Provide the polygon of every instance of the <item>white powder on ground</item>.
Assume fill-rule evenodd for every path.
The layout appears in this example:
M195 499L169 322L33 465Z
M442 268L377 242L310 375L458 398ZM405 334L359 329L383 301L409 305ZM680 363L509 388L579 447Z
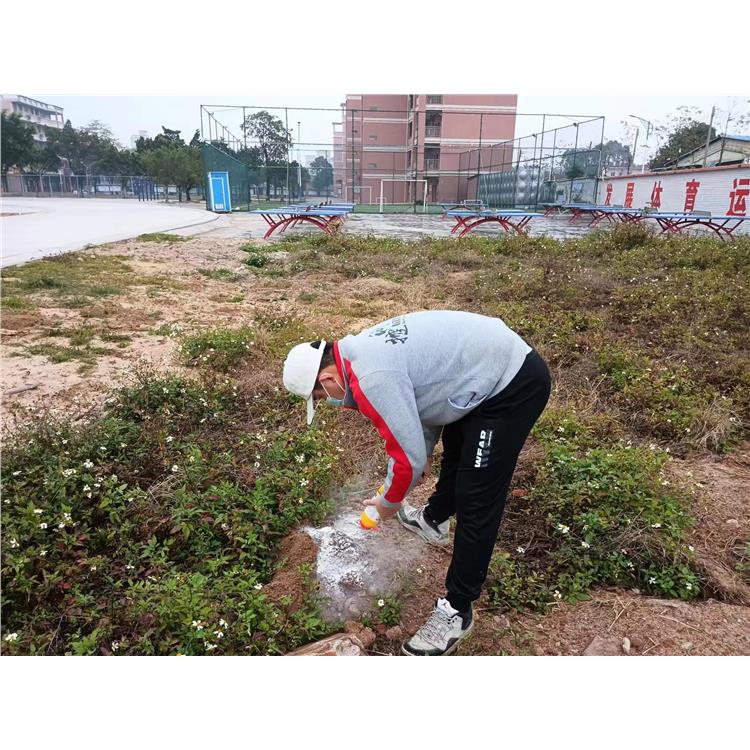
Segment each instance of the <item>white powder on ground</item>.
M340 504L331 524L320 528L304 528L318 546L317 575L323 600L322 609L324 615L332 619L343 620L357 618L372 608L374 596L398 591L400 574L408 570L412 562L424 552L424 542L401 526L395 518L383 523L375 530L364 530L358 522L363 508L361 497L355 497Z

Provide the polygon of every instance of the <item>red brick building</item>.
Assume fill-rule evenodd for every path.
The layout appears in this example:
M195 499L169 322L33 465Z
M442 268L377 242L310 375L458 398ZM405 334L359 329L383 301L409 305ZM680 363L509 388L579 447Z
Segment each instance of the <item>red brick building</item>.
M348 95L342 106L341 122L334 124L334 194L344 200L366 203L378 203L382 191L386 203L409 203L423 199L426 189L428 203L460 200L474 195L474 181L482 165L497 164L505 150L491 147L515 138L517 95L415 95Z

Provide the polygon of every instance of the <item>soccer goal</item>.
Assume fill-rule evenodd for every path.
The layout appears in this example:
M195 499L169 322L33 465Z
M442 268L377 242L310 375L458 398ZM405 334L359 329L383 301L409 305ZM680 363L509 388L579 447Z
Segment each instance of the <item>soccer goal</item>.
M423 198L423 212L426 213L428 209L427 195L428 193L428 181L424 179L385 178L380 179L380 198L379 203L380 209L380 213L383 213L385 199L384 198L384 183L387 182L414 183L423 183L424 187Z
M355 199L355 194L361 195L363 190L368 190L367 204L368 203L372 204L372 187L367 185L355 185L351 187L352 193L351 199L354 203ZM360 200L359 203L366 202L364 201Z

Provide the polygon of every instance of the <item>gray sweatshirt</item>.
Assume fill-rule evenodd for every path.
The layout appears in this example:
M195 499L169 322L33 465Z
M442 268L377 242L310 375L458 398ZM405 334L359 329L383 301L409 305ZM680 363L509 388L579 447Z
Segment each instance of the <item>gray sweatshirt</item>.
M344 407L357 409L372 421L385 441L389 458L384 497L385 503L396 505L402 502L417 482L444 426L460 419L483 402L501 392L518 373L531 347L500 319L459 311L426 311L401 315L334 343L335 361L345 386Z

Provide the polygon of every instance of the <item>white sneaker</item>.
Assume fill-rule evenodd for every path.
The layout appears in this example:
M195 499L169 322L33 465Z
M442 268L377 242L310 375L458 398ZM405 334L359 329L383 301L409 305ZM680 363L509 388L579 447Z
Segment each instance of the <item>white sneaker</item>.
M415 533L429 543L438 546L445 546L450 543L449 530L450 524L449 520L437 525L434 524L427 519L424 514L424 507L417 509L404 502L397 514L398 521L407 529Z
M451 606L446 598L439 598L436 603L433 613L424 625L407 641L402 646L402 652L407 655L414 656L432 656L447 655L453 652L461 641L469 634L473 627L473 616L471 608L465 613L460 613Z

